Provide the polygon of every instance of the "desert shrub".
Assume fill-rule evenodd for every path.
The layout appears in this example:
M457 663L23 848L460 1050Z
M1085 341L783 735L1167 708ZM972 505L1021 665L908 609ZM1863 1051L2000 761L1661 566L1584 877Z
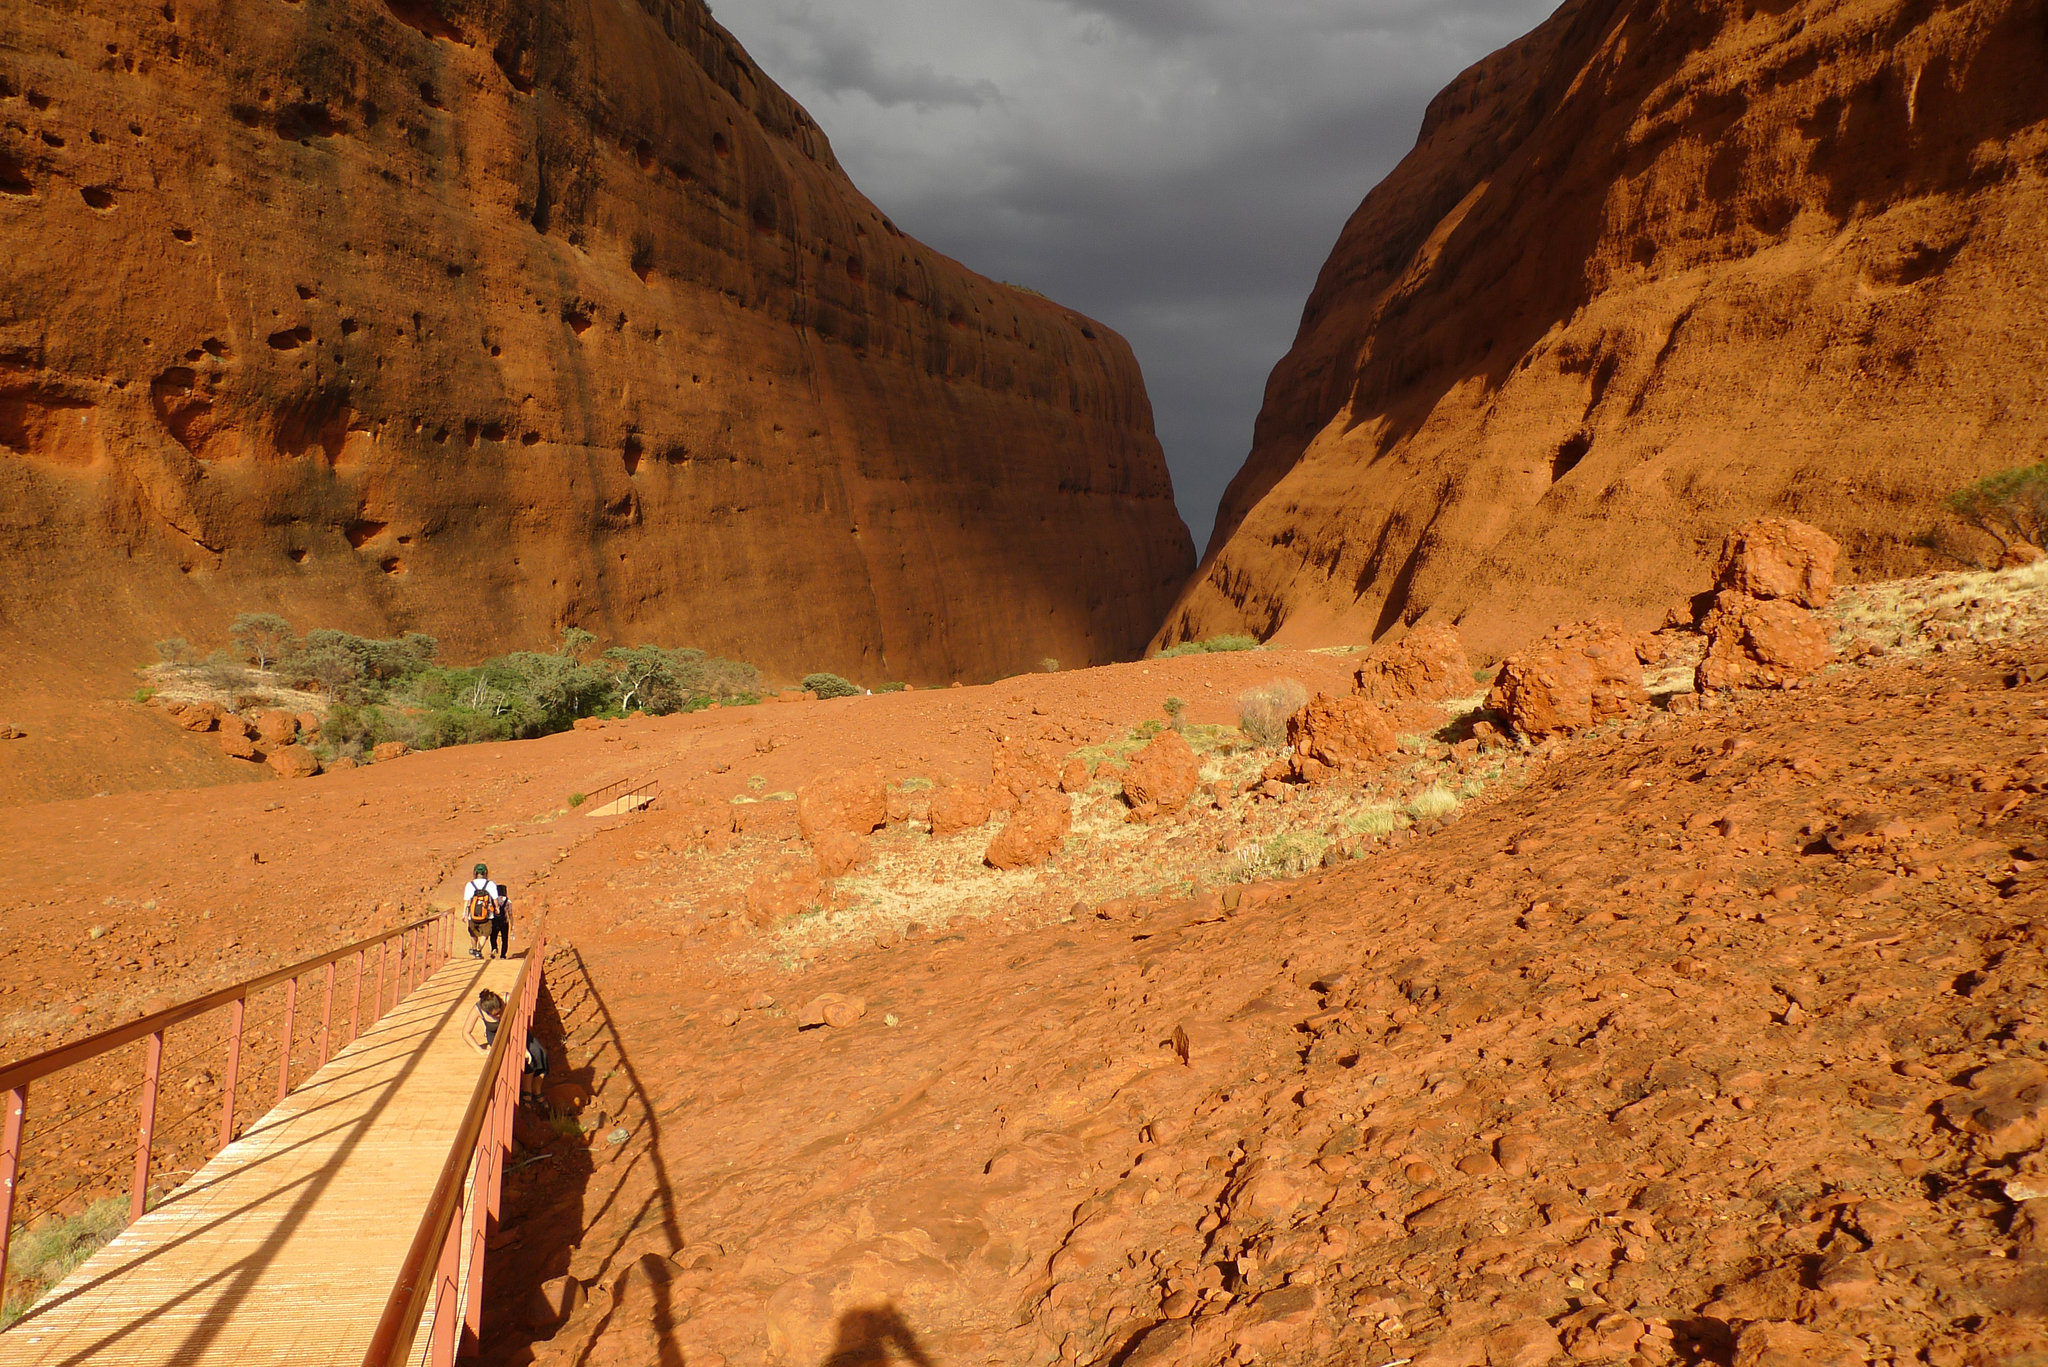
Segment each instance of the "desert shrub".
M1042 670L1048 673L1058 672L1060 668L1060 663L1058 659L1053 657L1046 657L1039 662Z
M225 651L216 650L197 666L195 672L200 682L208 688L222 692L238 693L248 688L251 682L250 673L246 665Z
M197 653L184 637L163 640L155 643L155 649L161 662L169 664L179 665L192 663Z
M331 707L322 721L319 735L322 743L333 748L335 753L357 758L382 741L390 738L390 725L381 711L374 707L337 704Z
M1948 497L1947 506L1962 519L1993 536L2005 548L2020 540L2039 546L2048 532L2048 460L2033 465L2002 471L1979 480Z
M820 672L804 676L800 685L806 692L814 692L819 699L839 698L859 695L862 690L856 685L842 677L831 673Z
M1182 731L1184 726L1183 715L1187 704L1178 697L1169 697L1162 703L1162 709L1166 714L1168 726L1177 732Z
M573 792L568 795L568 805L572 808L579 808L587 799L586 794L579 792Z
M134 700L137 704L147 704L155 695L157 689L147 686L141 686L135 691Z
M77 1214L16 1232L10 1245L4 1315L0 1315L0 1325L9 1324L26 1312L45 1291L55 1285L100 1248L113 1239L127 1224L129 1200L124 1196L99 1200Z
M1277 749L1286 742L1286 721L1308 701L1307 689L1300 683L1290 678L1257 686L1240 693L1236 699L1240 731L1257 746Z
M1440 784L1434 784L1417 792L1404 809L1410 817L1419 822L1443 816L1456 809L1460 804L1459 796Z
M906 691L908 686L903 682L890 682L883 684L876 688L876 693L893 693Z
M1343 818L1341 824L1348 833L1355 835L1385 836L1400 827L1401 821L1399 813L1392 806L1374 805L1357 810Z
M1232 634L1209 638L1208 640L1183 642L1161 650L1158 654L1161 658L1184 656L1196 654L1252 651L1260 648L1260 643L1250 635Z

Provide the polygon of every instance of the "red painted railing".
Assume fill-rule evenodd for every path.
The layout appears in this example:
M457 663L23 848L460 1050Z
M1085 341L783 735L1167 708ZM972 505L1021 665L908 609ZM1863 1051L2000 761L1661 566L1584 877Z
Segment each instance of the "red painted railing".
M468 1107L364 1358L364 1367L399 1367L419 1360L413 1350L424 1313L433 1310L428 1335L427 1367L452 1367L458 1356L473 1357L480 1347L481 1287L486 1250L499 1214L504 1158L509 1150L529 1029L543 981L547 939L545 924L538 926Z
M171 1027L224 1008L228 1011L227 1053L222 1081L223 1098L218 1148L234 1139L235 1104L247 1003L252 994L282 983L287 989L282 1023L277 1097L281 1100L291 1089L292 1028L300 977L325 967L319 1053L321 1064L327 1060L336 963L355 957L355 994L350 1019L350 1040L359 1033L362 989L370 949L378 953L372 1021L384 1014L387 959L397 946L391 973L400 998L452 953L455 917L444 914L425 918L288 967L234 985L19 1062L0 1067L0 1093L6 1094L4 1128L0 1128L0 1286L4 1281L31 1084L139 1040L148 1040L139 1104L139 1129L131 1199L131 1222L145 1212L166 1033Z

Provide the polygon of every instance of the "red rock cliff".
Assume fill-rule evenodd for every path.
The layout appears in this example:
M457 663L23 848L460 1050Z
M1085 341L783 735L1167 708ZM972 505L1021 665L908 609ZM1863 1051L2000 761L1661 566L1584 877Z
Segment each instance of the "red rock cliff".
M1322 272L1293 349L1271 376L1250 459L1230 488L1205 563L1161 633L1163 641L1247 629L1301 645L1373 639L1429 613L1459 621L1476 652L1496 656L1546 627L1596 609L1650 625L1672 600L1704 589L1723 532L1756 513L1786 513L1821 526L1844 544L1848 570L1867 577L1913 571L1929 563L1914 541L1939 523L1941 497L1983 473L2048 456L2048 7L2039 0L1691 0L1571 0L1537 31L1464 73L1431 105L1416 148L1358 210Z
M1136 363L1121 338L1056 304L991 282L905 237L850 185L810 117L757 70L697 0L31 0L0 8L0 556L0 610L17 638L128 662L159 635L211 636L239 609L277 608L301 624L437 633L454 655L536 644L572 622L611 639L700 645L786 672L831 667L867 680L973 677L1138 652L1192 566Z

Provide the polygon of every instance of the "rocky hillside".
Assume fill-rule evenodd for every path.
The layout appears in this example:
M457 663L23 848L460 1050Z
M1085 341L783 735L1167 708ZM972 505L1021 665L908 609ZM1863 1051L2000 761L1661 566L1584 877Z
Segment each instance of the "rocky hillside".
M1125 657L1142 647L1193 564L1133 357L1120 338L1055 303L990 282L909 239L849 184L819 129L693 0L422 0L61 4L38 1L0 11L0 551L0 611L16 658L39 647L128 665L161 635L213 640L236 610L275 607L305 625L430 632L461 654L538 642L572 622L614 639L694 644L784 671L828 667L870 678L946 679Z
M1570 0L1542 28L1464 73L1431 105L1414 152L1363 202L1322 272L1293 349L1271 377L1251 456L1229 491L1204 565L1161 633L1163 641L1248 629L1292 643L1370 640L1430 613L1460 622L1476 655L1495 658L1551 624L1598 608L1642 628L1704 576L1723 527L1752 513L1793 513L1835 535L1852 578L1919 572L1929 558L1914 542L1940 524L1939 498L1975 476L2042 457L2048 280L2036 266L2048 194L2048 17L2037 0L1801 0L1785 3Z

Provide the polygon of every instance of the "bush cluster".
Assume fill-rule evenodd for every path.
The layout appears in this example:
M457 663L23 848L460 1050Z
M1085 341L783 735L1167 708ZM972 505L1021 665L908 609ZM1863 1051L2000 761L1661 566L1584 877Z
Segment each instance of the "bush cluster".
M251 664L284 686L322 693L333 700L321 729L319 750L356 758L384 740L401 740L419 749L474 742L528 738L567 730L580 718L640 712L659 715L723 703L756 701L761 679L753 666L708 655L702 650L649 645L614 647L593 655L594 636L571 627L552 652L520 651L464 667L437 664L437 639L413 632L394 639L367 638L320 627L299 636L286 620L273 614L244 613L230 627L233 652L218 651L194 664L192 647L181 639L158 644L165 662L195 668L203 681L231 692L249 686Z
M1158 657L1167 658L1197 654L1251 651L1260 649L1260 642L1248 635L1235 634L1214 637L1201 641L1187 641L1165 648L1158 652Z
M1245 690L1236 699L1240 730L1246 738L1259 747L1278 749L1286 743L1288 719L1308 701L1307 689L1295 679L1283 679Z
M863 691L859 686L841 676L831 673L819 672L804 676L800 684L804 691L814 693L818 699L842 698L860 695Z

